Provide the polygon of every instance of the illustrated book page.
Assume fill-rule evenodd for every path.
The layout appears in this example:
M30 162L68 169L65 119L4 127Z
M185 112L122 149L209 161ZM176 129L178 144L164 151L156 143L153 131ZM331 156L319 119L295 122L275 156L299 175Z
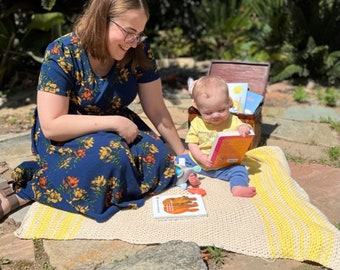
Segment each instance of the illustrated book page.
M231 98L233 101L233 106L230 110L231 112L236 113L244 113L245 106L246 102L246 98L248 90L248 83L227 83L228 87L229 94Z
M202 196L195 194L191 194L189 195L157 195L153 197L152 196L153 214L154 218L159 219L177 219L193 217L202 217L207 216L207 213Z
M220 167L227 166L235 164L240 164L249 148L253 140L255 135L252 129L249 134L244 137L241 136L238 131L219 132L216 137L212 145L212 148L209 157L213 162L213 167Z

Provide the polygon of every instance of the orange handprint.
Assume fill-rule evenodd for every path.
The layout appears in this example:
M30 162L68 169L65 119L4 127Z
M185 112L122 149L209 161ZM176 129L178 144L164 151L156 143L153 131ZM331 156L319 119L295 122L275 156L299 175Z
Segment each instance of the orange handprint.
M195 202L197 198L191 198L187 196L182 196L180 197L168 198L163 201L164 211L171 214L180 214L186 212L195 212L199 210L197 207L199 203Z

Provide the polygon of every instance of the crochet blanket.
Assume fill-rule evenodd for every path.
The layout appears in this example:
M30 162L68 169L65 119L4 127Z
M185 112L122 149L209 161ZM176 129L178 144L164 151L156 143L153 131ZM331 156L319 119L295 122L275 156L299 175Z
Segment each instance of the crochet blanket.
M205 189L207 194L203 199L209 216L174 220L157 220L153 218L151 200L147 200L144 206L136 210L126 210L118 212L114 217L104 223L98 223L81 215L69 213L36 203L31 206L21 226L15 233L17 237L25 239L41 238L46 239L117 239L135 244L147 244L164 243L171 240L193 241L202 246L213 246L237 253L271 259L280 258L287 258L299 261L313 261L333 269L340 269L340 231L315 207L310 202L308 196L300 186L291 178L288 164L281 149L273 146L265 146L248 151L244 164L248 167L250 178L250 185L255 186L258 194L253 198L238 198L231 195L228 182L209 178L203 179L201 187ZM164 195L183 194L187 192L177 186L163 193Z

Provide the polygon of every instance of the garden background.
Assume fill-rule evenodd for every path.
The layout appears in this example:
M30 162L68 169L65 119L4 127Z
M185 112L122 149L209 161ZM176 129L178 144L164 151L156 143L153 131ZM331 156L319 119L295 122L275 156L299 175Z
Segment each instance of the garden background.
M151 16L145 30L157 59L167 58L190 57L199 60L220 59L265 62L271 62L270 82L286 80L293 81L297 84L302 85L311 80L322 86L326 86L326 104L332 106L337 106L339 101L340 63L340 40L338 35L340 31L340 1L335 0L175 0L148 0ZM37 75L46 45L57 37L70 31L75 20L82 10L86 0L68 0L0 0L0 95L9 95L18 84L36 85Z

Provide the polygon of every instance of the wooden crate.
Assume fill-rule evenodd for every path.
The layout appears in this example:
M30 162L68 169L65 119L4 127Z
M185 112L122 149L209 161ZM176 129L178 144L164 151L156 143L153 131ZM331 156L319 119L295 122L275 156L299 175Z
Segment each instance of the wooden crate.
M214 75L222 77L226 82L231 83L237 83L244 82L248 83L248 88L252 91L265 97L270 68L270 63L248 62L234 61L216 60L212 60L208 73L208 75ZM262 111L262 102L253 115L248 114L234 113L236 115L244 122L249 124L253 127L255 132L255 136L254 140L250 149L257 147L259 144L261 139ZM198 110L192 106L188 110L188 124L190 127L190 122L199 114Z

